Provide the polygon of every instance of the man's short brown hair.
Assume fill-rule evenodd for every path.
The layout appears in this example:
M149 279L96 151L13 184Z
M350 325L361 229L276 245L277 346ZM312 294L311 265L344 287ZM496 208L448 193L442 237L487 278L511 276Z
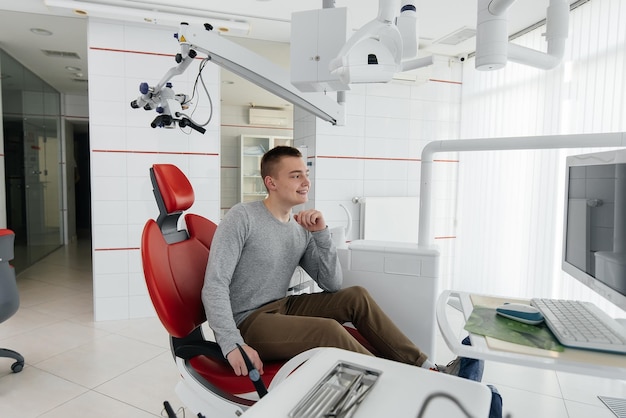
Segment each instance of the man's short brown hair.
M266 177L275 175L276 166L280 161L284 157L302 157L301 152L296 148L289 146L276 146L265 153L262 158L260 168L261 172L261 176L264 180Z

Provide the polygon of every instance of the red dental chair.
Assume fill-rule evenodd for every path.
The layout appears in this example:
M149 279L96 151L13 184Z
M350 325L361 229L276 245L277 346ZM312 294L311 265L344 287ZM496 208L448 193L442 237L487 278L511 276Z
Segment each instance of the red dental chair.
M148 220L143 231L141 243L141 254L146 284L158 317L170 335L171 348L181 376L176 392L181 401L194 412L217 417L238 416L259 399L252 383L247 376L236 376L216 342L205 339L203 331L206 321L205 313L201 298L204 276L212 240L217 226L206 218L193 214L185 214L183 218L187 228L179 228L179 221L184 211L190 208L194 201L194 192L188 179L176 166L168 164L156 164L149 170L159 211L157 220ZM264 363L263 381L267 387L284 363ZM355 329L350 332L361 341L367 344Z

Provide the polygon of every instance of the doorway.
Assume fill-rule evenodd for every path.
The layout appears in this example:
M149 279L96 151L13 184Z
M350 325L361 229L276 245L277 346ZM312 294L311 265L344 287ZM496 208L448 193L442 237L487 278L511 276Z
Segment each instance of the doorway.
M75 207L76 235L79 240L91 240L91 204L90 171L90 154L89 133L86 131L81 131L75 130L74 137L74 162L75 168L74 172L75 192Z

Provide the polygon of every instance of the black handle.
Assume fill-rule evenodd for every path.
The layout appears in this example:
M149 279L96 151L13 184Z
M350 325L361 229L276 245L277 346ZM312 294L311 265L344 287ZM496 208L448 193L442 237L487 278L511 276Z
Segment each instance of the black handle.
M243 358L245 363L248 370L248 375L254 386L260 398L264 397L268 392L262 380L258 371L254 366L249 358L241 346L238 343L237 346Z

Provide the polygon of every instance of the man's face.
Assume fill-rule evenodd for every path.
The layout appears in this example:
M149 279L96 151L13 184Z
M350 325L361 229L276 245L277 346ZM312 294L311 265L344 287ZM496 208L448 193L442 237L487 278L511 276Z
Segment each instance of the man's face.
M278 198L285 203L294 206L307 202L310 185L307 168L303 158L297 157L283 157L277 165L274 176L270 176L273 183L272 195Z

